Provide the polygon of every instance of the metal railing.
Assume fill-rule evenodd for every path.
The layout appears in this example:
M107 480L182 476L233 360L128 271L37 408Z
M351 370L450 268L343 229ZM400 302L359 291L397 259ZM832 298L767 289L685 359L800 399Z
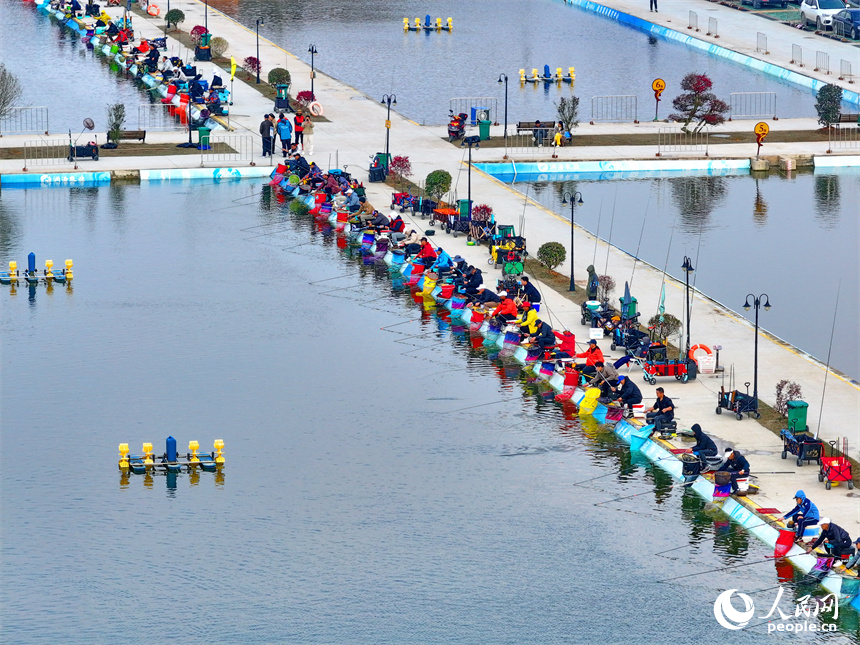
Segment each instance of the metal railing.
M228 165L239 166L256 165L254 159L255 151L263 149L258 137L248 134L225 134L213 132L209 136L208 146L201 145L201 167L210 166L224 166ZM269 163L273 163L273 157L269 156Z
M790 63L793 64L797 64L799 67L803 67L803 53L801 45L792 44L792 53Z
M830 74L829 61L829 54L826 52L816 51L816 65L813 71L822 72L829 75Z
M697 32L699 31L698 24L698 18L697 13L693 11L689 11L688 25L688 29L693 30Z
M844 149L853 149L860 148L860 127L853 125L843 127L837 124L835 128L830 128L829 135L829 144L830 150L827 151L831 153L833 148Z
M591 124L598 122L629 122L638 123L638 107L637 96L633 95L608 95L606 96L596 96L592 97L591 106Z
M171 115L167 105L159 103L145 103L138 105L138 130L155 131L162 131L178 129L184 129L179 118L175 113Z
M70 158L70 144L68 139L39 139L25 141L24 150L24 171L35 166L70 165L74 163L74 160Z
M498 100L493 97L457 97L449 99L449 109L455 114L465 113L468 117L468 123L471 124L472 112L472 108L481 108L489 111L489 119L498 124L499 111L498 110Z
M508 136L505 140L505 158L510 158L516 156L526 156L530 158L538 156L550 156L554 154L555 148L553 144L553 130L547 130L547 135L539 141L533 133L521 134L512 134L509 132Z
M842 22L832 21L833 34L839 36L839 37L848 39L851 38L852 28L848 26Z
M850 84L854 83L851 64L850 62L842 59L840 61L840 69L839 80L846 80Z
M767 55L769 54L767 39L767 35L761 32L757 32L757 37L756 52L761 53Z
M729 120L747 118L771 118L776 119L776 93L772 92L739 92L730 94L730 105L731 111Z
M719 38L718 29L718 23L717 19L713 17L708 17L708 30L706 34L715 38Z
M659 127L658 132L658 150L656 156L660 157L669 154L702 154L709 157L708 146L709 135L707 127L697 132L685 132L678 127Z
M16 107L10 108L9 114L0 120L0 136L7 134L35 134L40 133L49 134L49 129L48 108L44 106L38 106L36 107Z

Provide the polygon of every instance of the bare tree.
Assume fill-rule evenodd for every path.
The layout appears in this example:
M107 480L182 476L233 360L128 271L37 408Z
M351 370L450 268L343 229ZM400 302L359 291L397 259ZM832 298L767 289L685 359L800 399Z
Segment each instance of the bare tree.
M21 97L22 91L20 83L15 75L10 71L6 67L1 61L0 64L0 118L8 116L12 109Z

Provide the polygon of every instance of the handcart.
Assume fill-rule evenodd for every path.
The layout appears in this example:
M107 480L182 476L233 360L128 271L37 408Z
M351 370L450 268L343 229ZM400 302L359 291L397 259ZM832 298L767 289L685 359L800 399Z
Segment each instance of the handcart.
M842 440L842 454L838 456L836 447L839 441L829 441L831 448L829 457L821 457L820 471L818 476L819 482L824 482L826 490L830 490L833 484L842 481L847 482L847 486L849 490L854 488L852 472L852 467L845 454L847 446L847 441L844 437Z
M642 365L644 373L644 380L652 385L656 385L656 377L663 377L674 376L676 380L686 383L689 379L688 365L684 360L670 360L666 359L653 361L649 360L643 360Z
M439 205L438 203L432 200L424 198L420 200L420 208L419 212L422 219L426 219L428 216L432 216L433 212Z
M414 213L416 209L420 204L420 200L417 196L413 196L407 192L400 192L398 193L393 193L392 195L391 210L403 213L410 209Z
M804 431L796 434L788 429L782 429L780 433L783 443L783 450L781 454L782 459L787 459L788 454L796 455L796 463L798 467L802 466L804 461L808 462L815 461L821 466L821 459L823 455L823 443L819 440L809 435Z
M469 241L479 245L483 241L490 241L496 232L495 219L493 213L484 213L479 210L473 210L469 222L469 231L468 235Z
M611 350L615 350L619 347L623 347L630 352L634 352L650 341L649 333L639 330L638 325L638 314L633 318L624 320L614 329L612 337Z
M743 393L738 390L732 390L726 391L722 386L718 396L718 405L716 408L716 413L721 414L723 409L728 410L735 414L738 420L742 419L744 415L758 419L761 415L758 410L758 404L757 399L753 396L749 395L748 390L750 383L746 382L747 393Z

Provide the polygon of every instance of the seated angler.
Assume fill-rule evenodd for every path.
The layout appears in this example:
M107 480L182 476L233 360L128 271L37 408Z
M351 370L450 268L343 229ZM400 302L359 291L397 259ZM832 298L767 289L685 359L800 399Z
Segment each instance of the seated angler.
M309 172L310 166L306 159L297 152L293 157L293 161L291 165L292 171L301 178L304 178Z
M359 208L353 215L350 221L360 224L362 227L367 226L370 221L375 217L374 214L376 212L372 205L368 202L365 197L359 197Z
M360 210L361 206L360 198L355 191L351 189L347 189L345 193L346 198L345 207L351 213L356 213ZM328 194L334 194L333 192ZM331 176L328 178L331 179Z
M477 294L478 290L483 284L483 275L481 270L473 266L467 268L464 280L464 289L465 293L468 298L474 298Z
M541 303L541 296L539 292L527 276L523 275L520 279L520 286L518 289L518 297L529 302L533 305Z
M594 363L595 371L595 375L588 384L592 387L596 387L600 389L600 394L599 401L603 403L607 403L613 399L610 394L617 385L618 381L618 374L614 367L611 363L605 363L601 360Z
M506 291L501 291L498 295L500 299L500 303L492 312L490 316L499 326L503 326L513 321L517 318L518 311L515 303L508 295Z
M586 375L591 375L595 374L596 370L594 366L598 362L603 362L604 357L595 339L591 339L585 352L579 353L574 356L577 358L585 358L586 362L583 364L577 364L575 369Z
M537 333L537 328L540 321L536 310L532 307L530 302L526 301L522 303L523 312L521 316L513 322L520 325L520 333L522 337L526 337L534 335Z
M465 274L466 269L468 268L468 264L464 258L459 255L455 255L453 259L453 271L457 278L463 278Z
M416 263L422 264L426 267L431 266L436 260L437 254L429 241L426 237L422 237L420 243L420 249L416 257Z
M850 555L853 549L849 534L841 527L833 523L829 518L825 517L820 520L821 531L818 537L809 547L808 552L812 551L823 544L827 552L831 555L839 557L846 555Z
M626 415L628 418L633 416L632 406L640 404L642 400L642 395L637 385L628 377L624 375L618 375L618 383L614 395L623 407L626 408Z
M795 529L795 542L801 542L805 531L807 527L818 524L819 518L819 513L816 505L807 498L803 490L798 490L795 495L796 506L782 517L789 522L787 527Z
M654 405L646 411L646 421L650 424L654 424L654 431L658 431L662 432L664 424L667 424L674 419L674 406L672 400L666 396L662 387L656 388L657 399Z
M694 455L699 456L704 466L705 460L709 457L716 457L717 453L717 447L713 440L706 434L702 430L700 424L695 424L691 427L696 443L691 450Z
M438 255L434 263L430 266L430 270L435 272L441 276L450 272L453 266L453 262L450 255L439 246L437 250Z
M551 350L555 345L556 338L555 337L551 325L544 321L538 321L537 332L527 340L531 343L536 345L545 351Z
M575 335L568 330L560 332L554 330L553 333L558 341L556 350L553 353L552 358L558 359L567 358L572 358L576 353L576 346Z
M467 306L468 307L473 309L477 308L481 309L487 307L496 307L500 302L500 298L496 293L482 285L483 286L478 287L477 294Z
M421 247L419 234L414 229L410 229L404 239L398 243L398 247L402 248L405 251L406 255L414 255L418 253Z
M391 221L382 212L376 211L373 219L369 223L370 227L378 230L383 229L387 229Z
M731 448L726 448L725 453L726 459L721 469L729 473L731 477L731 490L732 494L736 494L740 491L736 479L749 477L750 471L750 466L748 461L737 449Z

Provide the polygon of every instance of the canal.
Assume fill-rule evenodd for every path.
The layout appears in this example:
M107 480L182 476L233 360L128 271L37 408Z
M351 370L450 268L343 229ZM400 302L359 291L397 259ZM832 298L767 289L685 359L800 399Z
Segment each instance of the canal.
M0 262L74 258L73 286L0 288L3 353L0 551L7 583L0 590L5 642L54 643L205 641L330 643L546 642L771 642L763 626L732 633L714 623L713 602L723 588L751 592L763 615L784 585L783 610L792 612L796 598L819 591L767 558L768 549L653 465L637 460L611 432L550 401L526 375L393 287L386 269L362 264L327 227L291 216L260 181L4 191L0 197ZM122 478L116 467L116 444L151 441L160 453L166 435L210 449L213 439L225 440L227 464L223 476ZM835 624L844 642L859 643L856 613L845 611Z

